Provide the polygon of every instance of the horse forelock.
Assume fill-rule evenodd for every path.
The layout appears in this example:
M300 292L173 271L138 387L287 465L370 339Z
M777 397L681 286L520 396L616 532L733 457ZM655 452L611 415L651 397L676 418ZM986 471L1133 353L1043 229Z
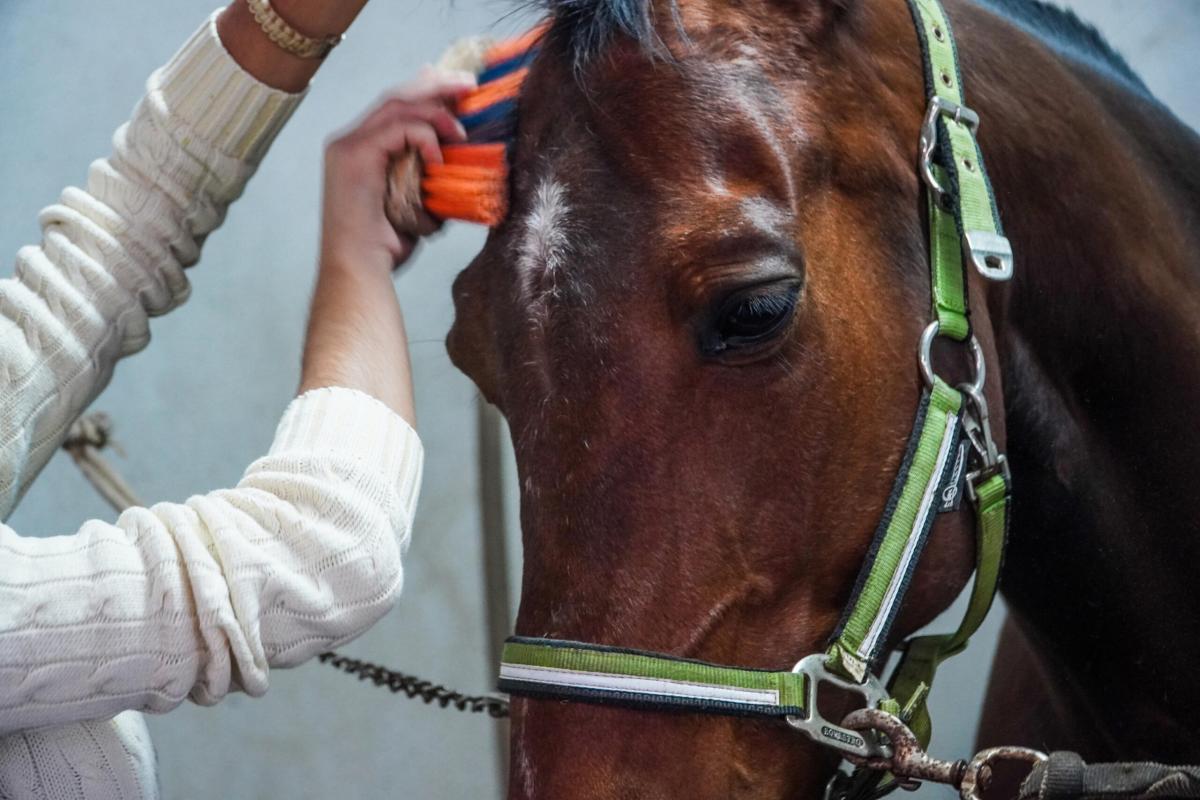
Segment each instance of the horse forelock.
M658 50L659 41L655 26L655 7L652 0L532 0L532 5L542 8L553 20L553 35L562 37L577 69L583 67L601 52L614 37L620 35L629 37L650 52ZM663 0L663 7L674 17L677 13L676 0Z

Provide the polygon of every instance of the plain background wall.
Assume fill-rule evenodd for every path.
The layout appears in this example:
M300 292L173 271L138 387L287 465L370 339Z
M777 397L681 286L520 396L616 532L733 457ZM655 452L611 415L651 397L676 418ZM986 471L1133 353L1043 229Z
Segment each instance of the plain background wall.
M322 141L391 85L411 75L457 37L492 30L513 33L530 18L507 18L512 5L478 0L374 0L328 64L223 228L209 239L201 265L191 272L195 293L183 309L154 323L152 347L124 363L95 407L112 413L128 457L117 461L143 498L178 499L236 482L246 464L262 453L297 382L300 343L314 263ZM234 695L213 710L186 706L149 722L159 750L164 797L497 797L496 731L492 722L401 700L315 664L273 674L270 693L259 700ZM37 240L36 213L67 184L82 182L88 161L108 152L111 131L126 118L150 70L165 60L212 8L213 0L155 2L60 0L0 0L0 94L5 104L0 127L0 253ZM485 656L475 432L477 393L448 361L441 343L452 319L449 283L483 242L481 230L454 224L397 281L413 342L421 433L427 448L426 475L401 604L385 621L342 651L409 669L468 690L491 687L494 667ZM1165 102L1194 127L1200 125L1200 98L1195 83L1200 63L1200 4L1192 0L1078 0L1069 4L1103 31ZM969 750L999 617L993 619L967 655L946 667L933 696L939 754L959 756ZM113 517L62 454L54 459L9 523L27 536L71 532L88 516ZM0 274L10 274L12 257L6 257ZM516 503L509 474L510 515Z

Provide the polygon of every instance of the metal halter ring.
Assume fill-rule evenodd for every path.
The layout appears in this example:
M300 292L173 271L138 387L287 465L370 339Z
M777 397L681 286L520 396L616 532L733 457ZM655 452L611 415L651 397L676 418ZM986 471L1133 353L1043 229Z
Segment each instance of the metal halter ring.
M940 323L935 319L924 330L921 337L919 349L919 364L922 376L928 388L932 389L935 379L932 362L932 346L940 331ZM968 341L971 350L973 361L973 376L971 381L967 386L977 395L981 395L986 379L986 366L982 349L975 336L971 335Z
M1038 764L1047 760L1047 756L1042 752L1025 747L1003 746L984 750L975 755L966 766L964 773L959 783L959 792L962 800L981 800L981 792L985 771L990 771L996 762L1007 761L1023 762L1029 765L1030 770Z

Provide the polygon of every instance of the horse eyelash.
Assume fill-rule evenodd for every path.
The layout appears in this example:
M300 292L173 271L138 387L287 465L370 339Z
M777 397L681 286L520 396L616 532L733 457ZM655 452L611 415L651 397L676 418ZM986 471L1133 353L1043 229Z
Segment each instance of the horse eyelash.
M756 294L741 300L732 310L736 312L748 312L755 315L772 316L782 315L793 308L797 299L797 292L793 289L785 292L776 292Z

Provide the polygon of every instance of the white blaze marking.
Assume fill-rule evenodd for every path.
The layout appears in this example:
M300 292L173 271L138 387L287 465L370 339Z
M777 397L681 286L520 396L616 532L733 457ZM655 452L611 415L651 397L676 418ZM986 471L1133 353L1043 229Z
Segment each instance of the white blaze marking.
M537 286L547 287L552 292L559 272L565 263L568 251L567 228L569 210L563 186L551 178L542 178L536 190L532 210L525 219L523 234L519 243L518 269L526 299L536 301L542 292L537 290Z

